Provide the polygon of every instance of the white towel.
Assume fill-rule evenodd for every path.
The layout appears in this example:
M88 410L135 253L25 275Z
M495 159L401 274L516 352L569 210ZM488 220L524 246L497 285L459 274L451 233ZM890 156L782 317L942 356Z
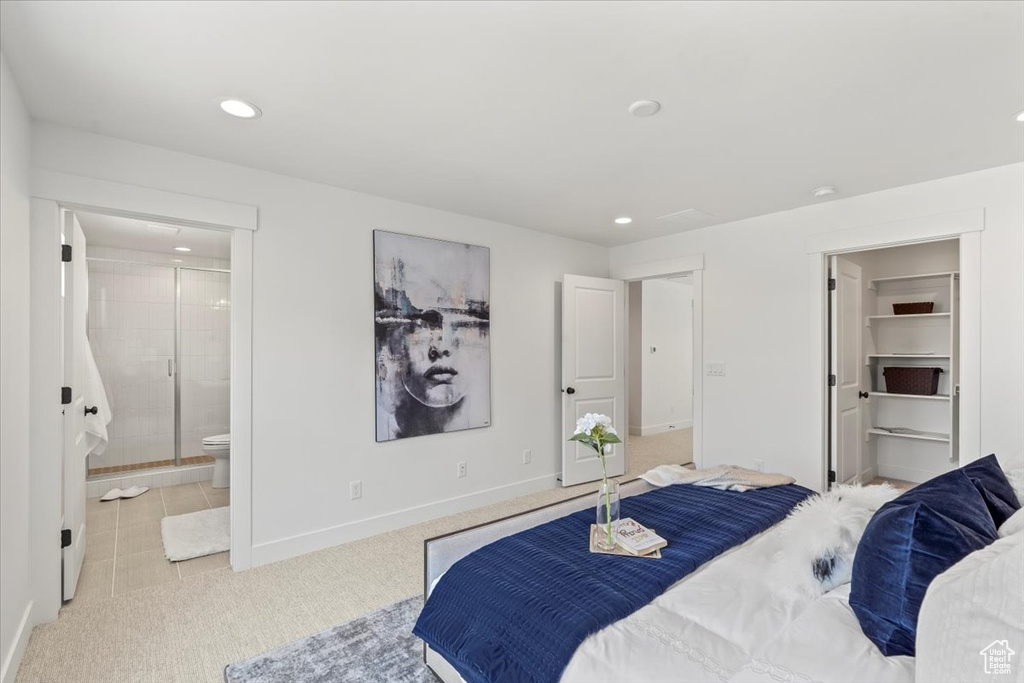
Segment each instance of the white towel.
M105 389L98 369L87 333L87 329L75 330L75 341L76 363L81 370L83 400L86 408L97 406L96 414L86 414L84 423L87 453L99 455L104 452L108 443L107 426L112 419L112 415ZM77 262L72 269L75 274L74 289L75 305L85 307L89 305L88 269L85 259L85 236L76 218L74 222L74 239L73 260ZM88 316L82 316L86 319L86 328Z

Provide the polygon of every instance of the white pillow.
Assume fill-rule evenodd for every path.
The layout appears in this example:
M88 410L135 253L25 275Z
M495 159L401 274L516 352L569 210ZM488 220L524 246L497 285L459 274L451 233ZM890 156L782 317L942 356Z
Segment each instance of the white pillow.
M1024 506L1024 452L1020 452L1007 458L996 457L1001 467L1016 495L1020 505Z
M998 535L1001 539L1014 534L1019 534L1024 532L1024 508L1019 509L998 528Z
M776 578L774 584L783 588L789 586L802 594L820 595L851 580L852 565L858 543L870 518L885 503L898 497L900 492L887 484L873 486L843 485L801 502L780 525L778 538L779 548L773 555L773 568Z
M1022 681L1021 655L1024 644L1024 534L1014 533L972 553L934 579L927 589L917 622L915 679L919 683L995 680L1006 681ZM1011 670L1006 675L986 674L985 665L999 665L986 660L987 653L1007 646L1016 652L1010 659Z

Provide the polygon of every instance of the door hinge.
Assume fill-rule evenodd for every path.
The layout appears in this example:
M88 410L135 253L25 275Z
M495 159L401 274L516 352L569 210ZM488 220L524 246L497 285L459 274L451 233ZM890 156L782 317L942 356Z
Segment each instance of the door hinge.
M61 262L72 262L72 245L68 244L61 244Z
M834 278L829 278L828 281L828 291L832 291L836 290L837 285L836 283L836 279Z
M67 405L72 402L72 387L61 387L61 405Z
M828 482L831 483L835 483L836 481L836 472L833 470L829 470L828 473Z
M66 548L72 544L72 533L71 529L61 529L61 549Z
M832 387L836 386L837 380L836 375L832 374L830 374L828 380L828 384L831 388Z

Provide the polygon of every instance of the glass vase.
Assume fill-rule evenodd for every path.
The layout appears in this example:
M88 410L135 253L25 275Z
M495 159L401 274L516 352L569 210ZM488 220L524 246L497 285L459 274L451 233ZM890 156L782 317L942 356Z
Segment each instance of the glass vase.
M615 546L615 540L614 536L619 519L620 511L620 498L618 482L613 480L604 480L599 488L596 512L596 520L598 532L595 544L601 550L613 550Z

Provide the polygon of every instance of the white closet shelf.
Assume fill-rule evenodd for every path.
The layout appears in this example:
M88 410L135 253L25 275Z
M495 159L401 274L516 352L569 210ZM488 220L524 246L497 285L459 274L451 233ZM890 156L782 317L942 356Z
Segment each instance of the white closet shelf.
M880 397L904 399L940 401L949 401L951 396L942 394L930 395L907 394L903 394L883 392L873 392L868 392L870 397Z
M878 283L899 282L927 279L932 279L953 276L959 276L959 271L948 271L944 272L922 274L877 278L869 280L869 289L876 289Z
M950 439L949 435L940 433L930 432L924 432L916 434L908 434L894 433L875 428L868 429L868 434L891 437L945 443L949 443Z
M946 355L934 354L869 354L866 358L866 364L870 364L873 359L921 359L950 360L951 356L947 354Z
M868 325L870 325L872 320L880 320L912 319L933 318L947 318L951 317L951 312L935 312L937 313L917 314L891 315L879 315L867 316Z

